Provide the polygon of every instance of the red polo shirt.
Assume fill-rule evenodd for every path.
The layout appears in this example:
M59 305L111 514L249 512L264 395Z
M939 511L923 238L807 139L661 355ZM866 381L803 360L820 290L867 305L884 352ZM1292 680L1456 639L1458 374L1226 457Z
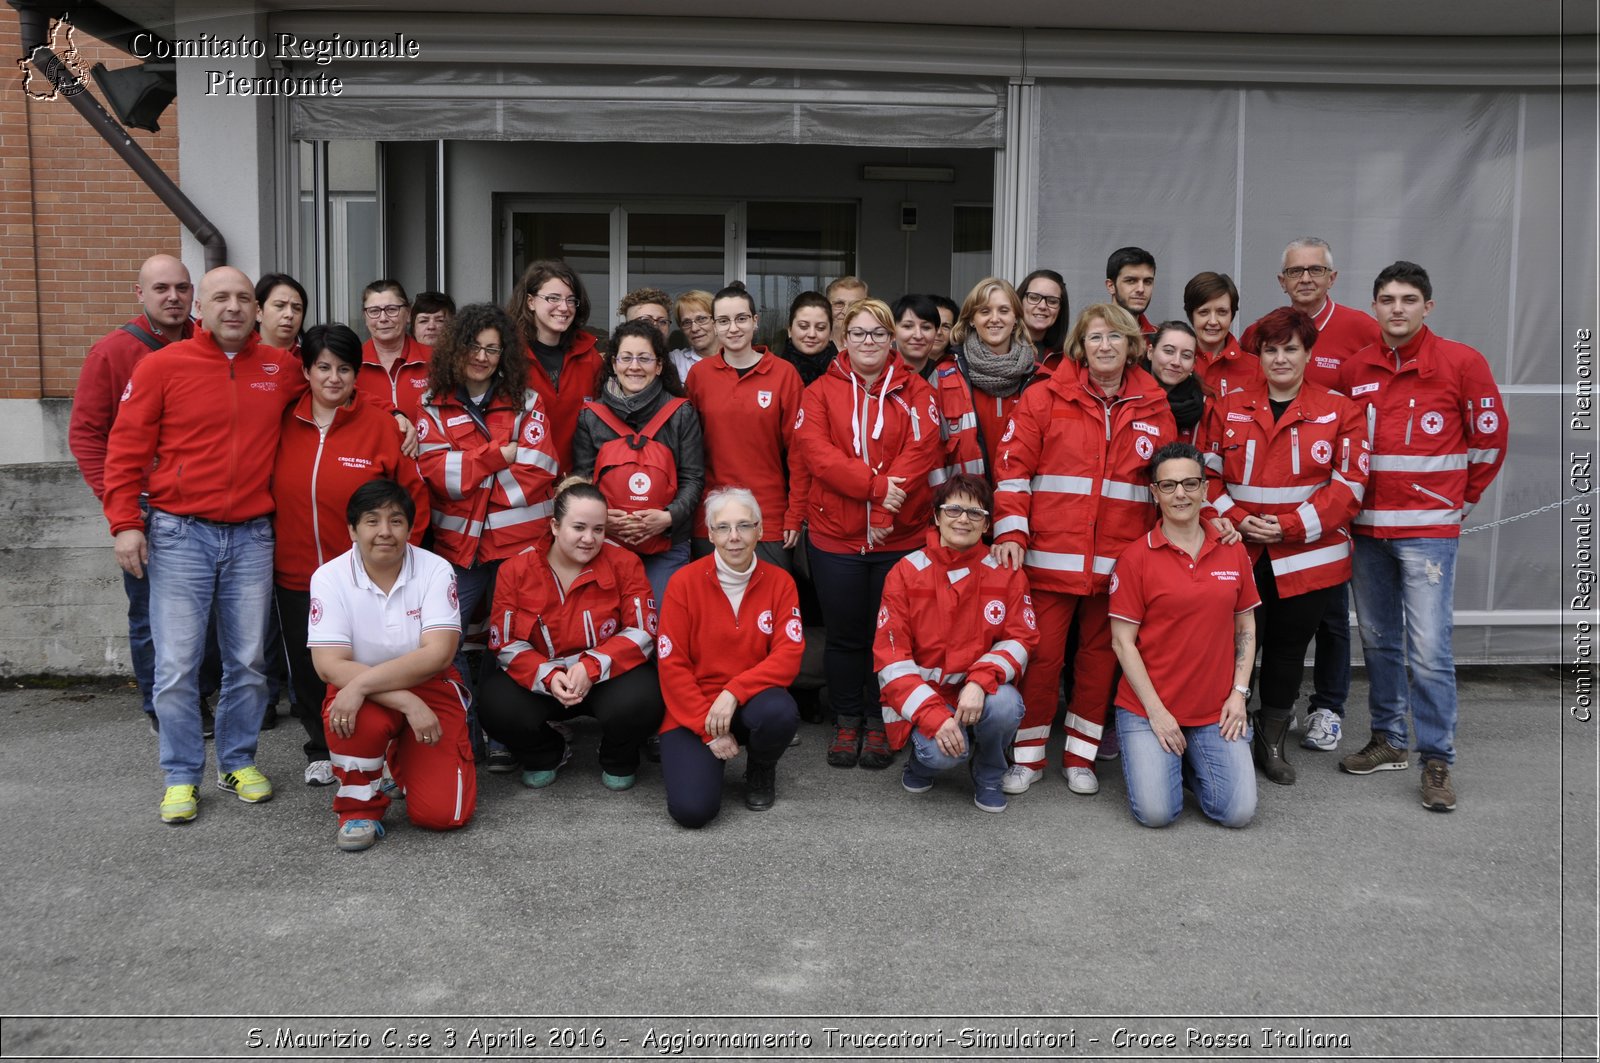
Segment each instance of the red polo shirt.
M1223 703L1234 683L1234 616L1261 605L1244 543L1222 546L1208 522L1202 522L1206 538L1197 559L1166 539L1160 524L1125 549L1115 566L1110 585L1110 615L1139 625L1136 644L1151 682L1162 703L1181 726L1206 726L1219 722ZM1143 716L1149 715L1124 675L1118 686L1115 705Z

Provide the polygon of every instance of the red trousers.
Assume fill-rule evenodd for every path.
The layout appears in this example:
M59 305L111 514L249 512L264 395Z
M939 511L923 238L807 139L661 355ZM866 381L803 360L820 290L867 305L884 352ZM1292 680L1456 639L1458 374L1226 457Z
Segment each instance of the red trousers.
M332 805L341 823L353 819L381 819L391 799L380 787L385 760L397 785L404 791L407 816L415 826L436 830L456 829L471 820L476 804L476 772L466 724L466 692L453 681L435 678L410 690L429 706L439 719L441 734L436 744L419 743L402 713L367 700L356 714L354 732L348 739L337 735L326 715L336 691L330 686L323 713L333 771L339 783Z
M1111 644L1108 612L1109 596L1105 594L1084 596L1037 590L1032 594L1040 636L1039 644L1019 685L1026 707L1013 746L1012 761L1042 771L1051 724L1054 719L1067 639L1074 622L1078 629L1078 649L1074 662L1073 683L1066 722L1066 736L1063 754L1063 766L1093 768L1114 689L1117 663Z

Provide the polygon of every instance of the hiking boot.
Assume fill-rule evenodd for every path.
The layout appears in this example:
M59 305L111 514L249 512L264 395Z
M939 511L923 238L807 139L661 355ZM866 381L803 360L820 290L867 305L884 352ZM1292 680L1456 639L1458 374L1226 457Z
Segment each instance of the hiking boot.
M1456 804L1456 797L1451 783L1449 766L1443 760L1429 759L1424 762L1422 773L1421 794L1423 807L1431 811L1444 812L1454 811Z
M272 784L255 765L247 765L230 772L218 776L218 789L233 793L242 801L249 803L260 803L270 800L273 795Z
M370 819L352 819L341 823L336 836L336 845L341 851L350 852L362 851L371 848L385 832L381 822Z
M1280 785L1294 785L1297 773L1285 758L1285 745L1291 720L1287 717L1268 717L1258 714L1255 722L1252 744L1253 758L1256 766L1268 780Z
M746 785L745 805L750 811L764 811L770 809L775 802L775 765L751 760L747 765L745 777Z
M160 805L160 815L163 822L170 824L177 824L191 822L196 818L198 801L198 787L193 785L178 785L167 787Z
M827 762L830 766L848 768L856 766L859 760L861 735L858 726L842 724L836 724L833 740L827 752Z
M1307 729L1300 743L1304 748L1323 751L1333 751L1338 747L1342 734L1342 722L1337 714L1327 709L1318 709L1311 713L1307 720Z
M1369 774L1382 770L1406 770L1409 765L1408 751L1394 748L1382 736L1374 735L1361 750L1342 759L1340 766L1344 772L1359 775Z
M863 743L859 758L859 766L864 769L877 770L885 769L892 763L894 754L887 737L886 731L882 728L866 728Z

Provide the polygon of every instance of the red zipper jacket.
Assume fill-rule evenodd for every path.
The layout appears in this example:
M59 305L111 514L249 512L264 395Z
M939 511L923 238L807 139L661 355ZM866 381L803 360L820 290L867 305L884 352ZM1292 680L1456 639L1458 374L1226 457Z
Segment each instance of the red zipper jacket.
M1350 523L1360 508L1367 477L1363 469L1368 452L1364 420L1356 405L1337 393L1307 383L1275 422L1265 384L1234 392L1208 403L1198 441L1209 473L1207 493L1211 509L1236 523L1246 515L1276 516L1283 532L1283 542L1263 545L1246 543L1253 564L1264 549L1269 555L1278 595L1285 598L1344 583L1351 575Z
M1377 322L1370 314L1338 304L1328 297L1323 307L1312 319L1319 332L1304 374L1306 383L1331 390L1339 390L1339 372L1344 360L1367 345L1382 343L1382 334ZM1249 353L1259 353L1256 342L1258 320L1246 329L1239 343Z
M595 336L580 329L575 333L565 351L565 357L559 375L559 382L553 381L530 347L526 352L529 367L528 386L537 392L549 421L549 431L560 470L571 470L573 462L573 441L579 416L585 401L598 396L598 381L603 365L603 358Z
M199 330L193 338L171 344L139 360L127 386L110 436L105 460L103 505L112 534L144 528L138 497L146 488L147 469L149 506L177 515L229 523L240 522L271 514L274 505L270 486L283 410L305 392L307 384L300 364L282 350L262 344L253 332L231 360L206 330Z
M931 507L931 480L943 467L944 444L940 436L938 411L929 384L908 368L898 354L891 353L880 377L868 388L850 367L848 351L844 351L805 392L796 438L796 460L804 460L810 482L806 513L812 542L821 550L837 553L908 550L921 543ZM882 508L890 476L904 477L906 497L897 514ZM888 529L887 538L875 545L868 542L868 527Z
M1363 507L1354 520L1355 533L1379 538L1457 538L1461 523L1494 479L1504 461L1508 439L1507 412L1484 355L1466 345L1439 337L1425 326L1399 350L1380 344L1364 348L1341 365L1341 389L1363 411L1371 448L1370 472Z
M486 411L487 437L458 399L424 395L419 411L417 467L429 490L432 504L430 518L435 534L435 551L461 567L511 556L545 533L545 520L553 513L552 492L558 469L553 439L539 395L529 389L520 408L513 407L496 393ZM516 440L516 458L508 464L500 448Z
M1002 438L996 477L994 538L997 544L1017 542L1026 549L1024 562L1033 590L1082 595L1106 592L1112 568L1123 547L1153 527L1158 514L1148 487L1148 460L1158 448L1176 439L1175 424L1165 392L1151 374L1131 364L1125 371L1120 395L1107 403L1092 383L1086 368L1067 361L1044 384L1027 390Z
M992 695L1002 684L1016 685L1039 641L1037 625L1025 573L997 564L982 543L960 552L941 546L937 530L928 531L926 546L897 562L886 577L874 640L874 657L891 744L902 745L911 725L930 739L952 715L962 686L970 680Z
M1197 349L1196 373L1209 400L1227 392L1264 383L1265 379L1257 355L1247 352L1235 338L1229 335L1221 351L1214 357Z
M762 542L780 541L785 529L798 530L798 511L790 507L790 451L803 390L799 373L791 364L760 346L761 359L741 376L718 353L695 364L685 385L688 397L702 417L705 495L724 486L744 486L754 494L763 514ZM694 537L707 538L703 509L696 512Z
M350 539L346 518L347 503L356 489L373 479L386 478L401 484L415 500L417 512L409 542L419 546L429 523L429 497L412 459L403 457L392 417L357 392L349 404L337 410L325 434L314 421L309 393L284 412L273 475L272 492L276 507L274 571L275 584L289 590L306 591L315 568L349 551Z
M1038 374L1011 396L993 396L972 386L961 370L955 356L940 362L930 383L934 390L945 447L944 463L932 482L936 485L959 473L968 473L989 479L999 447L999 440L1024 392L1034 380L1042 380L1049 373L1042 362Z
M763 690L787 687L798 676L804 649L804 636L794 581L782 568L757 559L736 615L719 581L714 554L685 566L670 579L661 611L657 652L659 681L666 708L662 732L683 726L709 743L705 722L711 703L725 689L742 705Z
M370 404L385 412L396 410L414 424L418 421L420 401L428 386L432 349L409 336L404 336L404 346L392 369L385 369L372 340L366 341L362 348L362 364L357 372L356 389L367 397Z
M548 676L581 661L593 683L602 682L645 663L653 650L657 619L651 588L638 555L612 543L603 543L601 551L564 592L547 561L551 541L548 534L499 567L490 617L489 644L506 673L520 685L536 693L549 694Z
M104 493L104 465L110 432L117 416L120 401L136 366L152 349L119 326L92 345L81 369L72 404L68 432L69 449L77 461L81 473L99 501ZM127 322L148 333L163 345L168 345L144 313ZM194 325L185 321L183 328L184 339L192 338Z

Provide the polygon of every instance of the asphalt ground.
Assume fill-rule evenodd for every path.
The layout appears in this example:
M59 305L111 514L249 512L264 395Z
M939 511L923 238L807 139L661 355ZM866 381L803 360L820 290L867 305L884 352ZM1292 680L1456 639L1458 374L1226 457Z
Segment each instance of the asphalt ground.
M1181 1042L1144 1046L1144 1059L1213 1049L1182 1043L1183 1031L1255 1031L1247 1058L1273 1058L1262 1026L1350 1037L1349 1045L1282 1049L1283 1058L1592 1056L1595 1014L1596 726L1570 719L1553 669L1463 669L1456 813L1430 813L1420 806L1417 768L1359 778L1339 774L1336 755L1293 749L1298 786L1261 785L1257 821L1237 832L1204 821L1192 804L1171 828L1149 831L1130 818L1119 764L1102 765L1099 796L1073 796L1055 770L1000 816L978 812L966 777L946 774L925 796L902 792L898 773L828 768L825 727L810 724L779 767L777 807L759 815L742 807L742 757L730 767L722 817L695 833L668 820L658 766L645 764L635 789L616 795L600 786L594 727L579 725L574 759L547 791L481 771L477 818L452 835L417 830L393 807L387 837L366 854L337 852L331 790L302 785L301 728L287 715L261 739L258 762L278 787L274 801L252 807L207 784L196 823L162 825L156 745L126 685L0 691L0 887L6 919L0 950L0 1014L12 1017L0 1031L0 1057L260 1058L249 1031L334 1027L290 1016L348 1016L374 1040L370 1051L324 1044L320 1058L408 1057L381 1049L390 1016L417 1016L395 1036L429 1037L434 1055L470 1028L535 1030L547 1043L497 1045L517 1058L572 1058L584 1045L547 1045L554 1030L611 1030L588 1058L626 1058L646 1030L714 1031L758 1022L808 1030L818 1052L827 1026L918 1030L978 1015L992 1028L1074 1030L1078 1043L1055 1058L1133 1058L1111 1042L1118 1027L1159 1041L1172 1026ZM1342 753L1365 741L1365 684L1358 674ZM925 1039L896 1058L949 1057ZM691 1041L683 1059L719 1055Z

